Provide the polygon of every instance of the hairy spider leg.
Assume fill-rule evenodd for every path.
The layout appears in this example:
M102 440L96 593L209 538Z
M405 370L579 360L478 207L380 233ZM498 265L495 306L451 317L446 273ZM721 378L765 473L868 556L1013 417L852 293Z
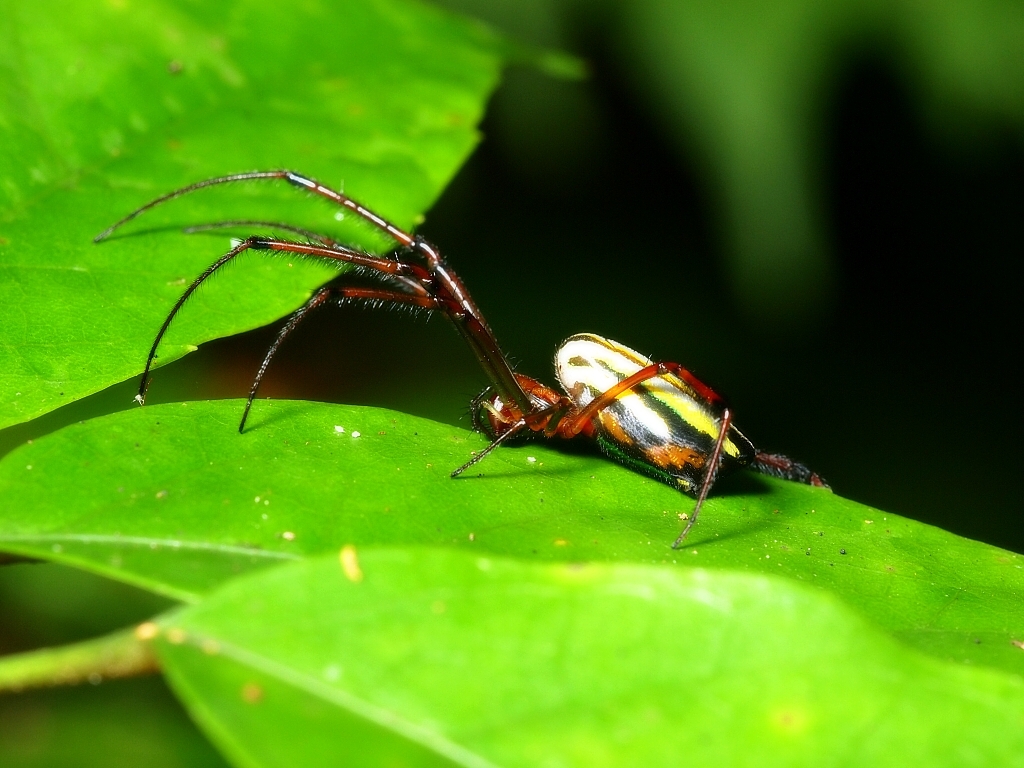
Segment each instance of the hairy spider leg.
M285 231L300 235L310 240L328 247L336 248L343 253L350 249L328 236L311 230L281 222L258 220L248 220L238 219L195 225L183 228L183 234L194 234L208 231L246 226L268 228L266 229ZM425 296L429 295L429 291L418 280L398 275L389 275L388 278L400 283L402 287L413 293ZM407 252L412 249L401 245L400 248L381 255L381 258L401 261L399 251Z
M399 261L380 258L336 245L331 247L299 243L258 236L252 236L241 242L212 264L197 277L176 302L158 332L149 353L136 400L140 403L144 403L151 368L160 342L178 312L200 285L226 264L247 250L277 250L330 259L368 268L384 274L416 278L429 283L432 277L420 266Z
M208 179L185 186L157 198L130 213L95 237L93 242L99 242L110 236L116 229L145 212L165 202L201 189L218 185L253 180L284 180L298 188L307 190L353 212L423 259L434 280L433 290L446 294L447 314L476 355L478 361L498 391L508 400L515 403L522 413L529 413L533 408L529 398L520 386L507 360L501 352L493 333L479 309L459 278L446 264L437 249L421 237L411 235L351 198L301 174L286 170L239 173ZM144 386L139 395L140 403L144 394ZM332 254L321 254L333 259ZM220 268L216 263L212 269ZM180 304L171 313L176 312Z
M433 297L410 295L388 290L327 285L321 288L301 307L290 316L266 354L259 368L251 388L239 426L239 433L243 432L246 421L262 380L272 359L286 339L311 312L326 303L331 299L337 299L339 303L349 300L383 301L393 304L403 304L417 308L429 310L441 310L441 303Z
M475 303L454 272L448 268L437 249L422 238L408 233L353 199L304 175L288 170L273 170L241 173L212 178L191 184L168 193L153 200L130 213L95 237L93 242L99 242L110 236L116 229L145 212L163 203L201 189L218 185L253 180L284 180L294 186L325 198L344 208L350 210L386 234L401 245L420 255L426 262L430 270L438 275L452 297L459 302L463 310L476 317L489 334L490 329ZM514 388L515 380L510 378Z

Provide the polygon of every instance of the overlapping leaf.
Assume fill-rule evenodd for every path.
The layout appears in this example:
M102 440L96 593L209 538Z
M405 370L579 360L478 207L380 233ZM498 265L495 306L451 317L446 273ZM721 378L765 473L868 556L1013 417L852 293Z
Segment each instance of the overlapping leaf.
M567 453L537 444L497 450L470 475L452 481L448 473L485 444L482 437L448 426L384 410L285 402L259 402L251 428L241 436L235 430L242 403L224 401L145 407L74 425L12 452L0 464L0 494L9 509L0 522L0 548L73 564L192 602L239 573L337 549L344 545L441 545L527 560L618 561L724 567L791 577L833 592L894 634L941 658L1024 671L1024 654L1012 642L1024 639L1019 607L1024 595L1024 557L840 498L827 491L742 473L721 481L684 551L669 548L693 500L598 456Z
M363 764L495 766L574 765L602 766L739 765L1005 766L1024 764L1024 684L1019 677L943 664L899 645L834 599L786 580L701 570L628 565L539 565L459 553L406 548L311 560L238 580L205 602L167 620L161 650L172 684L220 746L236 763L255 766Z

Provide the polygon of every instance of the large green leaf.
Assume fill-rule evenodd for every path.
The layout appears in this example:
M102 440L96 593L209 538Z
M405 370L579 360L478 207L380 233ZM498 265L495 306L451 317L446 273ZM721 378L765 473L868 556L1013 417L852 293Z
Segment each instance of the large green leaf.
M0 495L7 507L0 524L0 548L68 563L188 601L196 601L235 574L337 549L344 545L442 545L530 560L619 561L724 567L792 577L833 592L897 636L939 657L1024 671L1024 654L1012 642L1024 640L1024 623L1018 610L1024 595L1024 557L846 500L825 490L743 474L722 480L683 551L669 548L693 500L596 455L569 453L535 443L496 451L470 475L452 481L448 472L485 444L482 437L452 427L385 410L293 402L258 402L251 428L241 436L236 430L240 401L154 405L77 424L15 450L0 462Z
M94 246L92 237L135 207L175 187L210 176L256 168L291 167L343 188L403 226L410 226L431 203L473 147L485 100L496 83L505 45L481 27L408 0L348 0L344 3L277 3L266 0L160 1L35 3L0 1L0 347L0 427L26 420L139 373L156 329L185 284L228 248L228 235L188 238L176 231L180 225L239 218L283 220L335 234L374 249L384 247L384 240L335 217L335 211L288 188L255 185L210 190L157 211L109 242ZM294 308L333 272L322 265L251 257L227 279L213 281L174 328L162 350L163 363L180 356L202 341L265 324Z
M362 765L566 766L757 765L984 766L1024 764L1024 683L1020 677L937 662L890 639L837 600L787 580L714 571L617 564L530 564L463 553L404 549L365 552L312 560L237 580L202 603L166 620L162 653L170 681L205 729L237 765L335 765L356 761Z

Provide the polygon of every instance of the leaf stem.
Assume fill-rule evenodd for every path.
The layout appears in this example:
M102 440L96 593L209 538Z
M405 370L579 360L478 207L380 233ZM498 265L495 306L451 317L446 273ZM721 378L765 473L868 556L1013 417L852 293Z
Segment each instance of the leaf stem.
M42 649L0 657L0 693L20 691L33 688L63 685L75 685L87 681L95 684L102 680L155 673L160 669L145 628L153 625L144 624L136 628L122 630L99 638L59 647Z

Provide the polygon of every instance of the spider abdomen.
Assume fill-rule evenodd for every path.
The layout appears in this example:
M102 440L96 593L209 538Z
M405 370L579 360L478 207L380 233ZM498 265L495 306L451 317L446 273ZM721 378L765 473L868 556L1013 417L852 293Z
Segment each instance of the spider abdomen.
M721 406L708 401L699 391L675 374L667 372L642 382L623 393L593 416L595 437L603 452L628 466L692 494L699 489L721 428ZM567 339L556 352L555 364L558 381L577 407L582 408L620 382L653 364L650 359L618 343L593 334L578 334ZM753 445L736 429L731 426L722 447L723 467L747 464L754 454Z

